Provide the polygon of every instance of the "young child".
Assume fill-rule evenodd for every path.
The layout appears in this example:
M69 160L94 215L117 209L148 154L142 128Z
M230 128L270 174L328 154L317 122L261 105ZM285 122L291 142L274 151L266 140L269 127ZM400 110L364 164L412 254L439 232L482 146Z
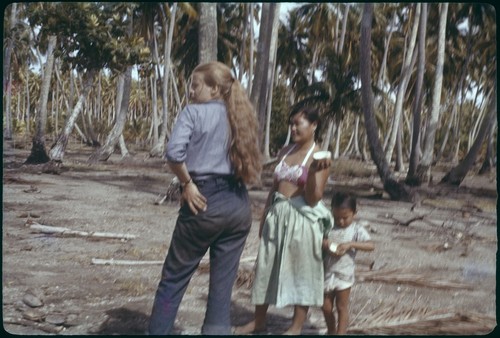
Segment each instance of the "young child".
M324 263L325 280L324 287L324 303L322 308L328 331L327 334L346 334L349 318L349 300L350 292L355 280L355 257L357 250L368 251L373 251L375 247L366 229L358 222L354 220L357 211L355 198L344 193L337 193L333 196L331 205L334 218L334 226L330 232L327 239L323 240L323 247L326 252ZM336 319L333 310L335 303L338 317L338 325L336 325Z

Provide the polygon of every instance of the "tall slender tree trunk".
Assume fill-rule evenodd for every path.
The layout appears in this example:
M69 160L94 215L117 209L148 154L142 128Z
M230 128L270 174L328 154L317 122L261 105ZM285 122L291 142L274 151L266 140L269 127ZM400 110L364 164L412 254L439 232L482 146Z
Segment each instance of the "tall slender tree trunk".
M279 19L279 10L280 4L278 3L276 7L276 13L274 19L272 23L272 28L270 46L270 56L268 74L269 72L268 79L266 107L266 117L265 134L263 154L265 160L270 159L270 153L269 149L270 143L270 128L271 122L272 104L274 83L277 77L276 70L276 66L278 41Z
M177 3L174 3L171 12L171 16L167 35L165 43L164 56L164 66L162 92L162 118L161 131L159 137L150 152L150 156L156 157L160 157L164 155L166 141L169 134L168 119L169 121L168 98L168 88L170 76L170 64L173 34L175 21L175 16L177 7Z
M336 137L335 146L333 154L333 159L336 159L340 157L340 146L342 130L342 120L340 120L339 122L338 120L336 131Z
M496 81L495 83L493 92L490 98L490 103L487 114L482 122L480 130L471 148L463 160L456 166L449 171L443 178L440 183L445 183L451 185L459 186L467 174L473 166L478 154L491 126L492 125L497 114L497 102Z
M362 89L362 104L367 136L371 155L383 184L385 190L393 200L409 200L410 196L409 192L404 185L396 181L387 161L384 156L384 152L378 136L378 130L374 115L374 103L373 94L371 88L371 31L373 15L373 3L365 3L363 6L363 12L361 22L360 52L361 56L360 61L360 70Z
M199 9L199 30L198 28L199 64L213 61L217 61L217 41L218 39L216 3L205 3L202 2L198 3Z
M159 139L158 128L159 122L158 113L157 90L157 85L156 87L157 79L157 74L156 71L150 79L150 84L152 99L152 132L153 144L157 146Z
M14 46L13 34L8 34L7 39L7 45L4 53L3 68L3 88L8 88L4 93L5 98L4 103L4 113L5 123L4 138L8 140L12 139L12 124L11 101L12 73L11 75L11 57ZM17 17L17 3L12 3L10 8L9 31L13 32L16 25Z
M29 74L30 72L27 66L26 69L26 73L27 71L26 77L25 94L26 100L26 104L25 108L26 112L26 134L30 136L31 130L31 114L30 110L31 102L31 98L29 88Z
M275 48L277 48L277 38L279 18L278 14L280 3L263 3L262 8L262 14L258 45L256 74L254 80L250 99L256 109L259 123L259 142L262 152L264 145L264 136L266 121L266 110L268 105L269 95L269 86L273 86L273 77L272 77L274 62Z
M388 140L386 152L386 161L390 163L394 149L396 141L398 129L400 125L399 123L403 109L403 105L408 83L411 75L412 63L415 47L418 29L421 9L421 3L416 4L415 16L410 37L410 41L408 47L408 51L403 64L401 80L398 89L395 108L391 134Z
M394 169L395 172L401 172L405 170L404 162L403 143L403 129L404 131L403 124L404 124L402 120L400 120L400 125L398 129L397 137L396 142L396 161ZM404 112L403 114L403 118L405 116Z
M49 162L51 159L47 153L45 146L45 134L47 119L47 105L54 62L54 51L57 41L56 36L52 35L49 38L49 42L47 50L47 61L44 68L38 110L38 114L36 120L36 133L33 139L32 150L26 162L28 164L36 164Z
M495 153L493 150L493 146L495 141L494 136L495 130L497 126L498 121L496 119L493 124L492 124L488 134L487 144L487 148L484 161L478 173L478 174L482 175L490 172L494 165L494 159Z
M322 150L328 150L329 146L330 146L331 138L333 133L334 121L331 117L329 120L328 118L328 124L325 137L324 138L322 145Z
M431 111L427 123L422 158L417 168L416 175L419 185L424 182L428 182L430 178L430 170L432 163L434 152L435 137L438 126L440 115L442 88L444 63L445 49L446 25L446 21L448 9L448 3L442 3L440 6L439 29L438 36L438 49L436 65L435 78L432 95Z
M49 154L51 159L55 162L62 162L69 137L74 128L76 124L76 121L82 109L89 92L93 83L96 71L94 70L90 70L83 76L85 77L83 87L81 91L78 99L70 114L65 121L65 125L58 138L51 148Z
M248 20L249 18L248 7L246 3L245 3L240 6L243 6L243 15L242 15L244 19L242 23L242 33L243 31L242 41L240 49L240 65L238 71L238 80L241 84L243 77L244 71L245 71L246 49L247 44L248 28Z
M253 80L254 72L254 22L253 14L254 10L254 3L250 3L249 5L248 3L249 9L250 31L250 36L249 59L249 67L248 78L247 95L250 96L252 91Z
M123 93L122 100L120 104L120 110L117 114L115 123L106 140L104 145L95 151L89 158L88 162L93 164L102 161L106 161L113 153L121 135L126 121L129 105L132 83L132 68L130 65L125 72L123 89Z
M406 179L406 184L411 185L419 185L418 178L415 176L421 153L420 144L421 118L423 91L422 92L425 69L426 58L425 54L426 42L427 9L427 3L422 3L419 28L417 75L415 94L415 100L413 106L413 127L411 149L409 164L409 167Z

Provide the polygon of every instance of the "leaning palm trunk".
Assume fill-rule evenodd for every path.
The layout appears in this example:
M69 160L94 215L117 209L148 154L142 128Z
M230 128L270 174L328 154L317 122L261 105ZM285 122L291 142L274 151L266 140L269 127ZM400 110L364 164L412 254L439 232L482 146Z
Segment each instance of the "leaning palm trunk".
M497 127L497 121L494 121L490 128L489 135L488 133L487 148L485 158L481 167L478 173L478 174L482 175L491 172L492 167L493 167L495 162L494 158L495 154L493 151L493 146L494 138L493 138L495 130Z
M132 68L133 67L129 66L125 74L124 79L123 94L122 101L120 105L120 110L117 114L116 120L114 125L108 136L104 145L91 155L88 161L90 163L96 163L99 161L105 161L113 154L115 147L118 143L119 139L122 134L126 121L130 97L131 91L131 78Z
M66 120L65 125L55 144L51 148L49 153L51 160L57 162L62 162L69 137L76 123L77 118L81 111L84 103L92 85L95 73L95 70L90 70L85 76L84 86L83 87L77 102L73 108L71 113Z
M4 139L12 139L12 126L11 99L12 75L10 70L11 66L11 58L12 52L14 48L14 34L12 33L7 40L7 46L5 50L4 58L3 63L3 81L4 87L7 83L7 91L5 95L4 108L5 130ZM9 29L14 32L14 28L16 24L17 8L17 4L14 2L11 6L11 12L9 25Z
M410 42L408 48L408 52L402 68L401 80L396 99L396 103L392 128L391 132L389 136L386 151L386 161L390 163L396 142L398 130L400 125L400 121L403 109L403 103L409 81L411 76L415 54L415 47L419 22L421 8L421 4L416 4L416 10L414 22L410 37Z
M49 36L49 43L47 53L47 60L44 73L40 95L39 108L37 118L36 133L33 139L33 143L31 152L26 162L32 164L45 163L51 160L45 149L45 131L47 120L47 105L51 79L54 62L54 54L53 52L57 42L56 36Z
M151 149L150 154L152 156L162 156L165 149L165 145L168 134L168 91L168 87L170 72L171 64L170 66L171 50L175 19L177 4L178 3L174 3L171 12L170 24L168 30L168 34L166 40L166 45L164 55L164 71L162 91L163 116L162 120L161 131L159 138L153 148Z
M478 155L484 140L488 134L488 130L494 122L497 111L496 81L490 99L490 103L487 114L483 120L478 134L471 148L463 160L446 174L440 182L458 186L463 180L473 166Z
M438 48L438 52L436 65L435 78L432 97L432 101L430 117L428 118L424 142L424 148L421 161L417 167L416 177L420 184L430 179L430 170L433 158L436 131L438 126L440 111L440 106L442 91L445 48L446 21L448 8L448 3L443 3L440 10Z
M417 77L415 95L415 100L413 106L413 128L411 146L411 153L409 163L409 167L406 180L406 184L413 185L419 185L419 181L416 177L416 171L420 158L421 153L420 146L421 116L422 104L423 96L422 91L425 69L425 63L426 59L425 54L426 30L427 18L427 4L423 3L421 10L419 29L418 54Z
M408 200L411 196L404 185L396 181L385 158L381 143L378 137L378 132L373 110L374 104L373 94L371 88L371 53L370 49L371 45L371 26L373 14L373 4L365 3L363 9L363 14L361 22L361 56L360 69L362 88L362 103L367 136L371 155L383 183L385 191L389 193L392 200Z

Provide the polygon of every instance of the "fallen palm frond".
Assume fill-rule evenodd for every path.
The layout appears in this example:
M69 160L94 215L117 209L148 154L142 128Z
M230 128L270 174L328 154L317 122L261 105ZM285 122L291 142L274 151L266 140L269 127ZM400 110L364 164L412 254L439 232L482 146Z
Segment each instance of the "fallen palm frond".
M451 309L431 310L427 308L399 309L395 306L382 306L368 316L356 321L348 330L348 334L371 334L398 335L402 334L409 335L432 335L445 334L468 335L486 334L492 331L496 325L496 319L490 316L473 313L466 314L457 312Z
M472 285L464 283L443 280L438 277L431 277L420 274L408 272L403 269L386 270L382 269L383 270L367 271L358 271L356 276L358 281L373 281L391 283L409 284L412 285L425 287L447 289L473 289Z
M235 283L235 284L237 288L246 287L248 290L252 287L255 275L254 268L255 266L244 265L239 267L241 268L238 270L237 277Z

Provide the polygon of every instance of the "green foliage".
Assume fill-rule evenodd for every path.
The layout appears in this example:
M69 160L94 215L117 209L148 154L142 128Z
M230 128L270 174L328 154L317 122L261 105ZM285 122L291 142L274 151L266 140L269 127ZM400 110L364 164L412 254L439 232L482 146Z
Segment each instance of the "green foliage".
M272 118L270 128L270 150L271 156L275 156L277 153L283 146L286 140L289 125L288 118L290 107L289 99L287 101L287 88L282 85L277 85L273 91L272 111L271 114Z
M149 49L142 38L129 33L131 20L134 6L132 3L76 3L57 2L53 3L38 3L30 6L30 14L28 18L32 26L41 28L41 37L45 38L50 35L57 35L58 46L55 51L55 55L63 60L62 66L67 68L72 66L81 71L93 69L98 70L108 68L114 71L123 71L128 66L145 62L149 57Z

